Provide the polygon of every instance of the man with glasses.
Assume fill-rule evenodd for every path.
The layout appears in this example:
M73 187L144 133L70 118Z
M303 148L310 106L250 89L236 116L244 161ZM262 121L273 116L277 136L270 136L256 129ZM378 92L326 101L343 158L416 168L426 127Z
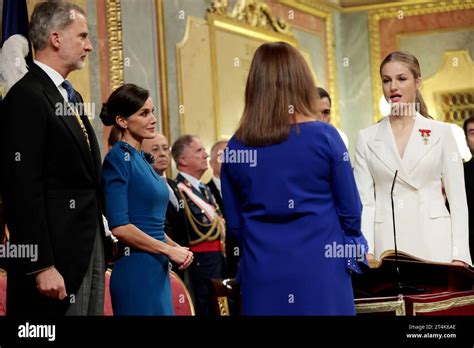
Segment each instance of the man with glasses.
M171 230L172 226L171 221L175 220L176 211L179 211L179 203L176 195L177 191L175 182L171 179L165 177L165 173L171 163L170 148L168 141L163 134L158 133L153 139L145 139L142 144L142 150L153 157L152 162L153 160L152 167L166 181L169 193L169 201L167 211L167 220L165 226L165 231L168 236L172 236L173 234Z
M152 165L155 171L162 177L164 177L166 171L170 165L171 161L170 156L170 147L168 141L164 135L159 133L152 139L145 139L142 144L142 150L147 153L153 156L153 163ZM166 179L169 192L170 196L170 203L174 209L178 210L178 201L173 191L174 183L172 179Z

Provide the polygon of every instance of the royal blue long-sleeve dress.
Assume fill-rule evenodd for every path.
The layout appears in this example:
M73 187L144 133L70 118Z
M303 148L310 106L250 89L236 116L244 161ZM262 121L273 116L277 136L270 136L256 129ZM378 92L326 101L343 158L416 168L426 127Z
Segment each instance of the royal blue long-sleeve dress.
M104 160L102 176L106 207L106 214L110 229L122 225L133 224L142 231L154 238L163 242L165 237L164 231L165 215L169 197L167 186L163 179L159 177L145 158L143 152L139 152L127 143L120 141L109 151ZM169 260L164 254L155 254L131 248L125 246L123 255L113 266L110 283L110 288L113 310L115 315L174 315L169 274Z
M228 232L236 236L241 246L241 255L237 277L241 290L241 310L243 315L355 315L355 309L350 271L361 272L361 266L366 263L367 244L361 232L361 204L346 147L335 128L323 122L315 121L292 126L288 139L282 143L264 147L249 147L232 138L223 154L221 176L223 197Z

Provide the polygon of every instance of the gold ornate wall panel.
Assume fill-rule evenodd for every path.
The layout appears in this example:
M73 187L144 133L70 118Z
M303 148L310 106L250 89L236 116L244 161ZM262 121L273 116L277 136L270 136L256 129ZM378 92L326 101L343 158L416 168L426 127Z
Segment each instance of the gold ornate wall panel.
M212 73L214 101L214 113L216 121L216 140L230 138L236 129L244 108L244 95L247 76L255 50L263 43L275 41L285 41L297 47L297 43L293 36L254 27L234 19L210 13L208 17L210 41Z
M427 105L430 115L437 119L454 123L462 126L464 120L470 115L474 115L474 65L467 50L445 52L442 66L436 74L424 81L421 88L421 92Z
M328 17L331 13L331 7L323 4L321 2L312 0L280 0L281 3L288 5L288 6L299 10L303 12L309 13L317 17L324 18Z
M398 43L397 34L403 32L431 32L438 29L447 30L455 30L460 27L465 27L472 24L472 15L457 16L454 19L449 17L452 12L457 11L471 10L474 9L474 3L470 0L451 1L405 6L396 6L369 11L369 26L371 66L372 92L372 99L374 114L374 122L377 122L381 117L379 109L379 101L383 94L379 71L380 64L383 58L389 53L399 48ZM434 20L435 16L444 17L439 20Z
M340 12L345 13L358 12L391 7L396 6L411 5L415 5L423 3L432 3L437 0L404 0L398 1L376 0L299 0L299 1L308 3L312 3L316 2L322 6L326 6L334 9Z
M176 46L180 123L181 134L187 133L198 134L207 149L217 140L230 138L236 129L244 108L244 95L246 80L255 49L265 42L284 41L296 47L298 44L289 27L284 21L275 19L271 14L269 5L259 1L238 1L232 9L228 8L226 2L214 1L209 10L207 21L187 16L185 38ZM311 66L310 53L301 50L302 54ZM317 76L313 73L317 81Z
M334 26L333 15L330 7L324 5L310 0L280 0L279 2L300 11L322 19L325 24L326 47L327 71L327 84L329 93L333 102L331 113L332 122L336 127L340 128L339 96L339 92L337 84L336 69L336 58L334 32Z
M474 88L463 90L443 92L435 94L435 99L436 103L439 108L439 116L438 118L444 121L457 124L461 127L465 120L470 117L474 117Z
M107 29L108 39L109 59L110 79L111 91L113 91L124 83L123 62L122 36L121 11L120 0L107 0Z
M216 0L211 3L211 8L207 11L215 15L234 19L235 20L249 25L254 28L259 28L277 32L281 34L292 36L289 25L283 20L275 18L272 13L270 6L260 0L237 0L231 10L229 9L227 0Z
M169 112L168 97L168 85L167 70L166 47L165 22L164 13L164 7L163 0L156 0L156 5L158 29L158 37L159 61L160 83L160 95L161 109L160 111L162 123L161 126L162 132L168 140L170 137ZM170 170L168 170L168 174L171 174Z
M189 16L186 19L186 29L184 38L176 47L178 83L179 113L180 126L181 134L194 134L199 136L207 149L211 147L215 139L215 122L209 121L214 119L214 110L211 59L209 47L209 29L207 21Z

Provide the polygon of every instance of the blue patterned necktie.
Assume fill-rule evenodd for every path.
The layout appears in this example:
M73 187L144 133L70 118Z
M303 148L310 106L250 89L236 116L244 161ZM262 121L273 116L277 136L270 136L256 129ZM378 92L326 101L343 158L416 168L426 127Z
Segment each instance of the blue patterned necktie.
M74 89L72 85L68 80L64 80L62 84L62 87L66 90L68 98L68 101L71 103L75 103L77 102L77 98L76 98Z
M79 102L76 96L74 89L72 85L68 80L64 80L62 83L62 87L66 90L68 98L68 102L69 102L73 112L80 126L85 137L85 138L90 150L90 143L88 134L83 121L78 113L75 105Z
M202 183L200 183L199 186L201 193L205 198L206 196L206 199L208 199L207 195L207 191L204 184Z

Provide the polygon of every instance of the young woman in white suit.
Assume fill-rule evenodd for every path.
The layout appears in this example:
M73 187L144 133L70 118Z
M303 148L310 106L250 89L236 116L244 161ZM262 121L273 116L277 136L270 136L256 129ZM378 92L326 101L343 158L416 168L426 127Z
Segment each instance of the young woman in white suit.
M428 114L426 106L419 91L421 80L420 66L415 56L406 52L393 52L384 59L380 68L384 96L391 105L391 114L378 123L360 132L356 146L355 165L355 178L363 205L362 220L362 230L369 244L368 258L378 259L385 250L394 249L394 240L391 205L391 187L397 169L398 173L395 183L393 194L398 250L429 261L453 263L459 265L472 265L469 251L468 232L468 211L465 191L462 160L457 148L455 139L449 124L433 120ZM449 203L450 213L446 207L446 197Z

